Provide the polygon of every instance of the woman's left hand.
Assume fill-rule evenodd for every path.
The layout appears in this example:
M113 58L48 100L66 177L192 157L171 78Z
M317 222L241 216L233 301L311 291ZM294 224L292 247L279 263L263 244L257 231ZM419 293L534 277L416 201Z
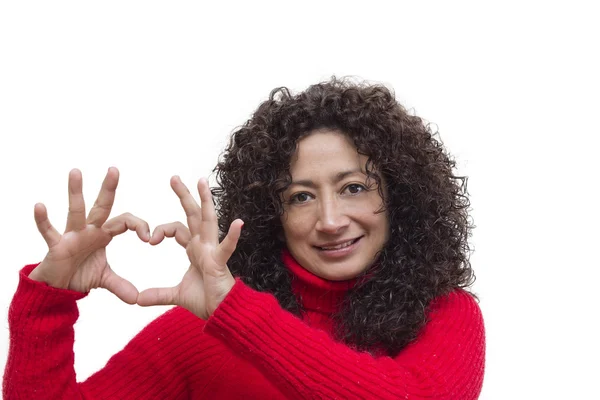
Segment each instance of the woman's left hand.
M241 220L237 219L233 221L226 236L220 244L219 237L218 223L210 189L206 180L202 178L198 183L198 190L202 204L200 206L177 175L171 179L171 187L179 198L187 217L188 227L180 223L174 223L162 225L156 228L150 240L150 244L155 245L161 242L165 237L175 237L178 243L185 248L191 264L180 283L176 287L166 288L153 288L142 291L138 297L137 303L142 306L163 305L177 305L185 308L197 316L203 319L210 317L235 284L235 280L226 264L236 248L243 224Z

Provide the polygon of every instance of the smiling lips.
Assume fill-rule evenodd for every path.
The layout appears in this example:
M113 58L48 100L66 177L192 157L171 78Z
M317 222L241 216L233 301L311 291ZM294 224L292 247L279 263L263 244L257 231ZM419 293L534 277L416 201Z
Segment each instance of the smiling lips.
M326 251L327 252L340 250L345 249L351 246L357 242L363 237L361 236L356 238L348 240L341 242L327 243L323 246L314 246L318 249L322 251Z

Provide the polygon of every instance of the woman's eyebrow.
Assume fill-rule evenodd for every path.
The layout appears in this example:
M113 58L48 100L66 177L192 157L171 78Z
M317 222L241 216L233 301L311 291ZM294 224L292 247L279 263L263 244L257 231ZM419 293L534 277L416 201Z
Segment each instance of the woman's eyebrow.
M353 169L351 170L343 171L336 174L332 181L333 183L337 183L349 176L355 174L360 174L365 175L360 169ZM304 186L312 188L316 188L316 184L313 181L309 179L302 180L292 181L290 185L295 185Z

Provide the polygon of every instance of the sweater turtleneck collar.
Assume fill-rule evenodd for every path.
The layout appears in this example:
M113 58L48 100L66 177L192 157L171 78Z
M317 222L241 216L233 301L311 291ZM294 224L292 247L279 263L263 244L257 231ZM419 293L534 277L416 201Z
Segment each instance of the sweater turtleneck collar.
M292 273L292 290L305 310L315 311L321 313L330 314L338 311L346 294L357 282L357 278L341 281L333 281L322 278L315 275L300 265L292 256L286 248L282 253L282 260L287 267Z

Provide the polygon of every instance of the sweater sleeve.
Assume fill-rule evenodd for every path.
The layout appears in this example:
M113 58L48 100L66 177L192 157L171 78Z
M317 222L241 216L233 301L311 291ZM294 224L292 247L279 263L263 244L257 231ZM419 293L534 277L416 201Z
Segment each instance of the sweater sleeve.
M288 397L307 399L311 398L446 399L470 400L478 398L483 381L485 350L485 335L481 312L474 298L465 291L458 290L432 302L428 314L428 322L417 338L394 358L385 356L376 357L364 352L358 352L333 339L326 332L310 327L297 317L281 308L274 296L252 290L238 279L231 291L207 322L205 332L217 336L240 354L247 358L273 380Z
M180 399L189 397L187 377L182 369L189 368L182 341L195 342L203 334L204 322L185 310L178 308L171 309L144 328L125 348L110 359L106 366L82 383L77 382L74 367L74 325L78 317L76 300L86 297L84 293L54 288L46 284L29 279L28 275L37 265L29 265L21 270L19 284L9 310L9 324L10 340L8 357L3 380L3 398L7 400L26 399ZM214 351L204 354L207 363L205 369L197 362L194 370L198 378L202 380L203 374L214 374L212 367L218 365L220 354Z

